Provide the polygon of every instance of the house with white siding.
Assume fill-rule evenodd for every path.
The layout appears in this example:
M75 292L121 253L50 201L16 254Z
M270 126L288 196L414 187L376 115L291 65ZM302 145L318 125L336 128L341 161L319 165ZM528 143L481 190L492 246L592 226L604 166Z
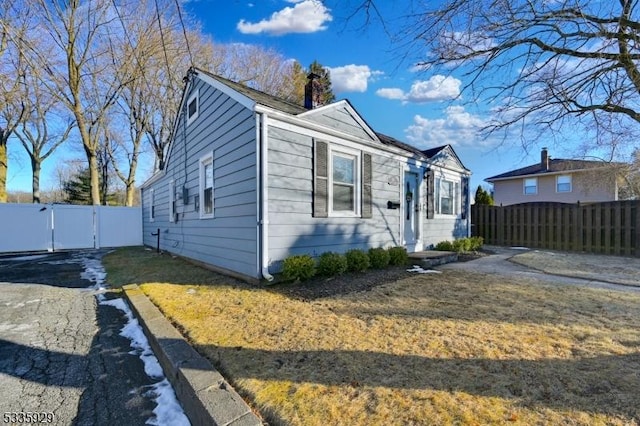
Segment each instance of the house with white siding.
M410 252L428 249L438 242L468 236L470 227L469 200L469 170L465 168L451 146L446 145L423 151L374 130L346 99L322 106L315 105L317 87L312 78L306 86L305 106L296 105L193 67L188 73L182 99L165 165L142 186L142 199L144 244L155 247L159 233L160 249L196 261L213 269L252 281L269 280L280 270L282 260L293 254L319 255L325 251L342 252L355 248L403 246Z

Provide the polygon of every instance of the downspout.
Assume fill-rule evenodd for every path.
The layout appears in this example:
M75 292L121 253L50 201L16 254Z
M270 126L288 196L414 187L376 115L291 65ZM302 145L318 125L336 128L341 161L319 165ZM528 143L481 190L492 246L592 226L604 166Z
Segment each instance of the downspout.
M256 149L259 154L258 172L259 174L259 192L258 196L260 205L259 209L260 215L259 221L260 229L260 236L258 244L258 251L260 254L260 260L261 274L263 278L270 282L275 279L269 272L269 266L268 225L269 225L268 212L268 143L267 130L268 124L267 115L258 113L256 115L257 139L257 144Z

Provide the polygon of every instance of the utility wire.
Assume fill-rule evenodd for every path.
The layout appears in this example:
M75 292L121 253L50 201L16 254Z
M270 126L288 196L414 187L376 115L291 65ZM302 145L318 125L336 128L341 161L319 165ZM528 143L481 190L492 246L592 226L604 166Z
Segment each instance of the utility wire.
M180 5L178 0L174 0L175 2L179 17L179 18L183 32L187 49L189 55L190 63L192 68L195 67L194 61L187 34L183 19Z

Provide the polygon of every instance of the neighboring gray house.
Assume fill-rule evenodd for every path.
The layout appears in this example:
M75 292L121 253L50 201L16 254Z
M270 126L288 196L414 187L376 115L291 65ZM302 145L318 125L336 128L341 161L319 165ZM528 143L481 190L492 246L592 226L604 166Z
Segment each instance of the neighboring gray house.
M594 161L570 159L554 159L549 156L547 148L541 148L541 162L529 166L507 172L485 179L485 181L493 184L493 196L495 205L508 205L531 202L549 202L580 203L614 201L618 200L618 180L616 169L610 164L599 161Z
M470 227L469 200L469 172L449 145L422 151L374 131L346 99L314 109L317 85L310 81L306 86L305 108L197 69L190 69L165 166L142 186L144 245L156 246L156 233L159 229L161 249L202 263L221 271L250 280L272 279L271 273L280 271L282 259L290 255L306 253L316 256L327 251L343 252L355 248L405 246L410 252L423 250L440 241L468 236Z

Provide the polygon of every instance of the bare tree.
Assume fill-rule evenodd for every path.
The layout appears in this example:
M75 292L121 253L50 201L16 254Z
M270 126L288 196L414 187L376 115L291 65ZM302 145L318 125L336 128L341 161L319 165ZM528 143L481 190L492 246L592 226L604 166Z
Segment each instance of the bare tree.
M28 29L24 14L19 9L14 8L12 2L4 2L0 8L2 15L0 19L0 203L7 202L7 192L6 188L8 165L8 142L17 127L25 112L24 104L19 95L24 85L24 77L26 65L23 53L23 40Z
M39 13L38 18L57 51L49 52L35 52L33 62L44 68L49 74L49 78L42 83L50 85L60 100L73 114L89 167L91 186L91 197L93 204L100 204L100 188L98 155L101 145L102 126L106 116L122 88L122 83L113 77L130 58L114 55L121 31L115 24L113 2L108 0L64 0L52 2L45 0L32 0L38 7ZM64 59L62 66L49 60L50 56Z
M439 2L409 2L402 31L396 34L405 58L429 71L440 70L466 77L464 102L483 103L492 107L493 119L484 130L510 137L517 131L525 144L531 143L540 132L565 137L579 126L587 131L590 139L589 150L610 159L629 154L638 134L640 119L640 10L637 0L598 1L576 0L447 0ZM367 18L383 19L376 0L358 2L360 10ZM622 131L629 132L623 144L617 143L614 136Z
M41 203L40 190L40 177L42 164L60 145L66 141L75 124L74 120L58 108L55 97L48 93L44 85L39 84L40 77L34 74L38 71L31 68L25 78L25 83L22 87L21 97L27 106L19 127L15 130L15 134L22 144L29 156L32 170L32 202Z

